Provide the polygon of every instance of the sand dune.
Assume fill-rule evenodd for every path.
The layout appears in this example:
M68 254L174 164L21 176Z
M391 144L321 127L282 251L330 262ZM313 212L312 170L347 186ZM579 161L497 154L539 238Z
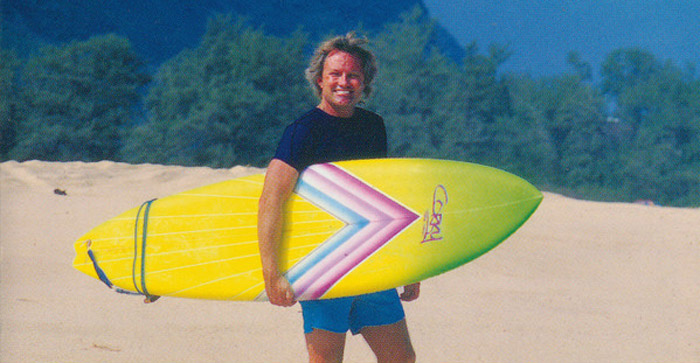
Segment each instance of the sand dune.
M421 299L406 305L409 328L421 362L700 362L700 210L579 201L547 193L541 206L529 222L499 247L467 265L424 282ZM145 306L140 298L116 294L71 268L73 241L97 224L147 200L223 180L262 171L250 168L218 169L123 164L110 162L82 163L12 162L0 163L0 362L306 362L299 307L280 309L264 303L219 302L166 298ZM372 362L372 354L359 337L349 338L345 356L348 362Z

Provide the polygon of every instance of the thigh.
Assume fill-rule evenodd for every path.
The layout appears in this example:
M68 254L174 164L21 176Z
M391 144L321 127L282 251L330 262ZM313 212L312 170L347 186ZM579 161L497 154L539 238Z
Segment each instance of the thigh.
M404 319L390 325L374 326L368 326L363 328L360 333L367 342L377 358L378 362L411 362L415 361L415 353L412 346L407 327L406 320Z
M312 332L305 334L306 344L310 362L342 362L343 358L346 337L346 333L339 333L318 329L314 329Z
M359 296L355 298L350 315L350 328L353 334L359 334L363 328L371 326L381 326L393 324L404 319L405 316L401 301L395 289L383 291Z
M323 330L338 333L345 333L350 327L350 314L353 302L353 298L340 298L336 299L322 300L301 301L302 313L304 321L304 333L307 334L311 333L315 330Z

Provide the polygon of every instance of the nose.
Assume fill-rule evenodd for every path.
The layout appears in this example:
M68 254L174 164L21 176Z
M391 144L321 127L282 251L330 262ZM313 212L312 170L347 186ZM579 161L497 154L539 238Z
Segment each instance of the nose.
M339 78L338 81L339 85L344 86L348 84L349 84L349 79L347 74L343 73Z

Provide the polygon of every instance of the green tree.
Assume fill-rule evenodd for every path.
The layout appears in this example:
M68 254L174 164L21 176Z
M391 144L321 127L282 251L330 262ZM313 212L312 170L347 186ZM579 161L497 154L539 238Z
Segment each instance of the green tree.
M615 50L606 59L603 65L603 90L614 100L616 107L615 117L630 128L628 136L622 140L621 152L624 162L621 172L624 176L621 183L632 198L652 199L665 204L698 204L700 200L700 117L700 83L694 74L683 70L669 61L661 61L649 52L636 48Z
M216 167L226 167L242 164L264 165L273 153L284 125L297 117L312 104L311 93L303 75L305 63L304 49L307 43L305 35L299 32L286 39L270 36L249 26L241 19L233 20L231 16L217 16L210 20L205 35L197 48L183 52L159 68L146 102L150 117L147 123L135 129L124 151L124 157L130 161L141 161L186 165L206 165Z
M2 49L0 49L0 160L7 160L9 155L10 150L14 147L17 134L17 127L18 121L21 116L20 103L17 96L18 88L16 83L19 61L13 52Z
M497 128L495 124L498 117L509 112L509 96L505 84L498 79L497 68L508 56L507 50L501 47L492 47L488 55L480 55L475 44L470 47L462 64L458 64L443 54L430 43L435 31L435 24L427 18L420 8L416 7L412 11L402 14L400 20L386 25L384 30L374 37L374 44L381 65L375 95L368 104L385 117L389 134L391 153L398 156L431 157L464 160L493 161L492 140Z
M547 128L548 123L544 105L542 82L525 75L512 75L505 78L510 95L512 115L501 117L497 122L501 126L493 141L499 145L496 156L500 161L499 165L505 169L511 171L532 181L551 186L556 184L555 176L557 175L554 171L558 163L558 155Z
M508 147L509 140L501 137L503 133L510 133L506 126L503 122L512 114L512 102L507 83L498 76L498 69L509 57L510 53L505 47L494 45L489 48L487 54L480 54L477 44L473 43L466 48L466 55L462 63L462 67L454 74L454 88L447 100L451 110L445 129L446 141L443 147L446 155L451 155L460 160L470 160L502 168L507 162L503 158L503 149Z
M383 31L375 36L372 44L380 63L380 68L373 97L368 101L368 106L378 111L386 120L391 154L398 156L438 157L444 140L444 129L445 117L449 110L445 94L454 88L453 75L458 71L454 64L429 44L435 29L434 23L428 19L420 8L416 7L412 11L402 14L399 21L386 25Z
M122 128L132 123L134 110L139 102L139 89L149 81L147 75L141 71L143 63L133 51L129 40L113 35L105 35L92 38L83 42L72 42L65 45L44 47L27 61L22 73L22 101L25 106L26 117L19 126L18 141L11 154L13 158L24 160L33 158L47 160L80 160L91 161L116 158L120 147Z
M605 147L604 136L601 132L603 128L605 120L603 112L604 108L603 98L597 90L581 82L579 76L562 76L547 85L545 89L552 87L545 95L545 103L546 128L557 155L557 164L554 171L561 179L559 184L572 188L578 188L588 184L601 184L605 181L599 164L605 161Z
M610 171L616 169L611 159L613 155L606 132L605 104L603 96L599 90L588 82L589 76L586 65L576 61L573 74L542 78L535 80L529 77L512 78L509 82L514 106L514 116L521 130L512 132L510 144L507 140L505 145L518 146L512 155L515 156L514 164L524 167L523 174L557 189L563 189L580 194L596 193L595 198L605 197L610 175ZM540 175L532 175L533 171Z
M593 77L593 71L591 65L583 60L578 52L573 51L567 54L567 63L574 71L575 75L579 76L582 81L591 81Z

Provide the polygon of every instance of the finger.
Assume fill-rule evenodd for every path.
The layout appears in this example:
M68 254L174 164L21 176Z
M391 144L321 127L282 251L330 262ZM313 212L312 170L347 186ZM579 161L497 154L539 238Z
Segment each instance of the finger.
M285 294L287 302L288 301L294 301L295 299L294 293L293 293L290 288L289 290L286 290L286 294Z
M275 293L269 294L269 301L274 305L284 307L288 307L294 305L296 302L293 292L288 290L284 290L280 291L276 291Z
M420 285L418 284L412 284L414 285L409 285L404 287L404 290L400 297L402 301L412 301L418 298L420 293Z

